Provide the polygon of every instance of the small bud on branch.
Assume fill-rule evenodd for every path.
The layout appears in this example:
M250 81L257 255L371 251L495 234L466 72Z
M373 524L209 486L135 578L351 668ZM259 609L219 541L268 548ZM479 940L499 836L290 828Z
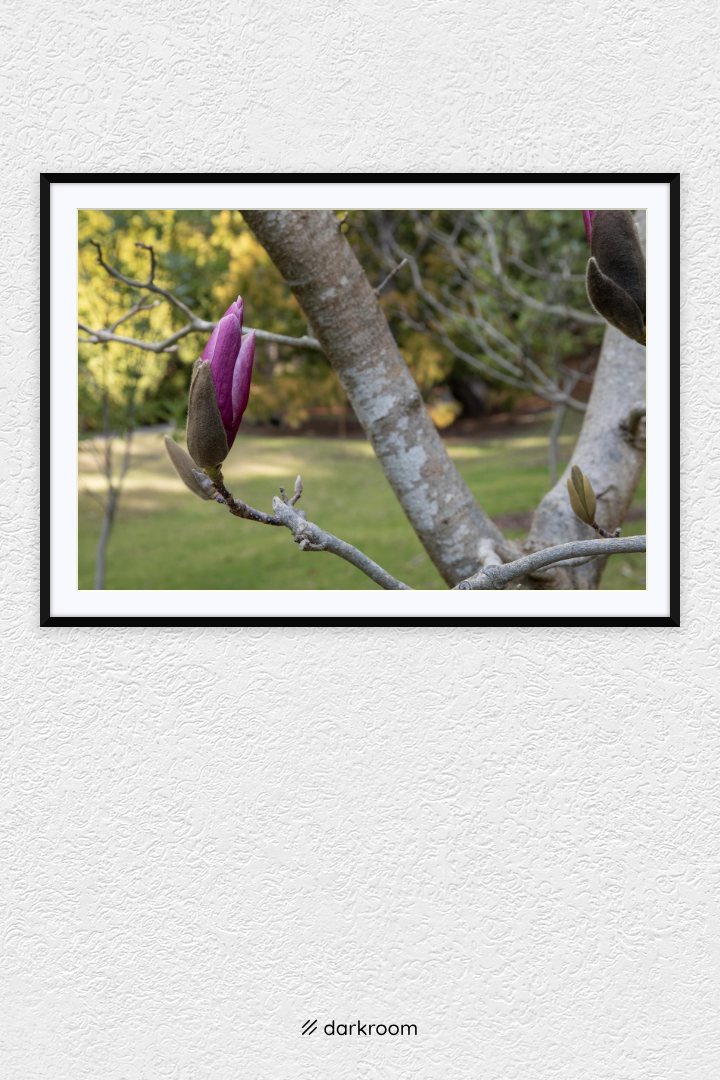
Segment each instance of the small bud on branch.
M587 525L593 526L596 510L596 497L589 479L585 476L577 465L572 465L571 476L567 481L568 493L572 509L576 516Z

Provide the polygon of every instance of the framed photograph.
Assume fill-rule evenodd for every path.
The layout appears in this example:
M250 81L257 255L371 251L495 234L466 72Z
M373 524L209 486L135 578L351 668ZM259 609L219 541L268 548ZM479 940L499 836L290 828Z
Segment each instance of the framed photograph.
M46 174L41 177L41 626L450 625L679 626L679 178L678 174L345 175L317 181L310 175Z

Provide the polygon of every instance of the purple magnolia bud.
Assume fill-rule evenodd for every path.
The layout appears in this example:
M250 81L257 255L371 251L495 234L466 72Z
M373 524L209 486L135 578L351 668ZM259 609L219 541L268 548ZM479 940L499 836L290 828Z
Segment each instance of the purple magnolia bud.
M232 447L248 402L255 347L255 335L254 331L242 338L243 304L242 298L238 297L237 301L232 303L214 329L202 355L202 361L210 363L220 414L228 441L228 448Z
M596 212L595 210L583 210L582 212L588 244L591 244L591 235L593 219Z

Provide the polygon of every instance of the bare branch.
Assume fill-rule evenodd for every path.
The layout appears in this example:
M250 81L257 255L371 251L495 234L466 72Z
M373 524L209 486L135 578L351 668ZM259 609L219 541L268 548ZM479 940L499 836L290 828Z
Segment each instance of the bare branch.
M207 494L212 494L210 489L213 485L217 492L214 496L215 500L227 506L231 513L235 516L265 524L276 526L283 524L280 519L261 511L256 510L241 500L236 500L225 486L221 470L209 482L211 487L207 487L208 476L200 471L193 470L194 475Z
M620 527L618 527L612 531L607 531L594 520L591 526L601 537L608 539L609 538L616 538L620 536Z
M110 276L131 287L156 293L162 296L169 302L180 310L191 320L195 320L194 314L187 305L168 290L162 288L154 283L155 259L153 251L150 247L151 261L150 275L147 281L143 282L129 278L107 264L103 258L101 246L98 242L91 240L89 242L97 249L97 261ZM137 245L143 247L147 245Z
M491 367L463 349L452 340L442 324L439 333L425 328L432 338L445 345L453 354L484 374L510 385L523 389L529 389L545 400L551 403L565 405L583 413L587 407L586 403L575 398L570 393L555 385L551 387L540 385L534 380L527 378L515 378L501 370ZM485 353L493 359L499 356L486 342ZM408 325L414 326L412 322L407 318Z
M329 551L355 566L385 590L409 590L408 586L396 579L362 552L312 523L307 521L304 511L295 510L294 505L301 496L303 489L301 477L296 478L294 495L288 500L284 487L280 487L281 497L273 497L274 516L256 510L236 498L226 488L220 469L211 479L204 471L193 470L193 474L204 491L216 501L227 506L233 515L265 524L288 527L301 551Z
M190 308L170 291L155 284L156 259L153 247L139 243L135 245L150 252L151 263L149 279L143 282L129 278L107 264L103 258L100 244L91 239L91 244L98 250L97 261L110 276L131 287L159 294L167 301L180 310L189 318L190 322L162 341L147 342L115 334L117 327L141 311L148 310L160 302L144 306L142 300L110 327L94 329L78 322L78 328L90 335L89 339L80 339L83 343L92 344L115 342L136 347L155 354L175 352L178 341L195 332L210 333L218 323L200 319L194 315ZM257 339L322 352L322 348L317 340L308 335L297 338L245 326L244 334L254 332Z
M485 364L453 341L445 324L441 320L439 333L430 331L434 337L458 358L488 375L520 388L528 388L541 397L555 404L564 404L578 411L584 411L586 406L548 377L534 360L483 316L478 304L474 304L472 313L452 309L425 287L416 257L404 251L395 240L386 238L394 253L409 265L415 292L438 316L448 321L453 330L471 342L498 365L497 370ZM515 362L508 359L488 343L490 336L513 355ZM448 251L457 266L459 257L453 246ZM464 270L464 276L477 287L479 282L468 272ZM444 241L451 239L430 229L429 234ZM454 303L456 297L446 296L447 301ZM406 313L404 318L408 325L413 325Z
M226 487L220 470L212 478L203 471L192 470L204 492L226 507L233 515L260 523L288 527L301 551L329 551L353 565L385 590L413 591L356 548L306 519L305 512L294 509L294 504L301 496L303 489L301 477L296 478L294 496L289 501L284 487L280 487L281 497L273 497L273 515L258 511L234 497ZM474 575L454 587L460 590L479 590L502 589L514 579L549 570L559 565L581 565L589 560L623 552L645 552L646 536L601 540L577 541L547 549L504 563L502 558L512 558L516 551L506 542L483 537L478 544L478 557L483 567Z
M273 333L259 329L254 329L254 331L258 340L263 340L279 344L285 344L293 346L297 348L307 348L316 351L322 352L323 350L318 340L311 336L307 335L295 338L290 336ZM243 329L243 333L253 331L253 328L248 327Z
M149 342L118 335L106 329L92 329L79 322L77 327L92 336L88 339L79 339L82 343L93 344L109 342L116 342L129 345L158 354L165 352L172 353L177 351L177 342L191 333L212 331L217 324L195 319L192 324L188 324L160 342ZM322 348L318 341L308 336L295 338L249 327L244 327L244 335L254 331L257 339L282 344L291 345L298 348L306 348L322 352ZM121 322L130 316L124 316Z
M535 310L547 314L557 315L583 323L593 325L602 325L605 321L601 317L571 308L565 305L546 304L539 301L518 289L510 280L505 273L499 255L495 231L490 222L481 217L480 222L486 233L492 261L493 271L497 279L509 295Z
M385 590L409 590L408 586L396 579L376 563L357 549L308 521L288 503L284 502L276 496L273 500L273 509L280 523L286 526L292 533L296 542L302 551L328 551L347 561L360 570Z
M469 578L454 587L459 590L483 590L502 589L511 581L567 560L589 557L603 557L618 553L646 552L646 535L620 538L576 541L541 550L502 566L488 565Z
M233 515L262 523L288 527L301 551L328 551L349 562L386 590L410 590L409 586L395 578L358 549L307 520L304 512L295 510L293 503L298 500L303 490L300 475L296 480L294 497L288 500L284 487L280 487L281 497L273 497L274 516L255 510L233 496L225 487L221 472L213 481L204 472L194 471L195 476L205 491L227 507ZM558 565L580 565L592 558L601 558L615 553L646 551L646 538L642 536L616 539L577 541L547 549L503 564L502 559L516 554L507 543L484 538L479 542L478 553L483 569L454 588L462 590L478 590L501 589L514 579L553 568Z
M381 283L381 284L374 289L375 295L379 296L387 284L408 262L408 258L404 258L401 262L391 270Z
M141 300L131 308L126 314L122 316L113 324L107 328L109 332L114 333L118 326L130 319L140 312L151 310L159 306L161 301L157 300L145 305Z
M584 274L575 274L568 271L561 273L540 270L528 264L517 255L513 254L508 258L508 262L530 275L539 279L554 282L571 283L584 283L585 279Z
M140 242L136 242L135 246L145 250L149 251L151 261L150 272L148 282L148 286L153 285L156 266L156 261L154 249L152 245L147 245Z
M78 322L78 328L91 335L88 339L78 338L82 343L95 344L110 342L115 342L136 347L146 351L158 354L165 352L170 353L177 351L177 342L198 328L191 325L185 326L166 339L160 342L149 342L120 335L102 328L92 329L82 323Z

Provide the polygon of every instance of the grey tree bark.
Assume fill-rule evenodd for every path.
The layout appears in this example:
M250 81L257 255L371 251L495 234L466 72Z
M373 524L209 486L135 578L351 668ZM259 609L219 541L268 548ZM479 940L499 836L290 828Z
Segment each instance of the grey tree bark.
M511 547L474 498L451 460L425 408L414 381L398 349L374 291L331 210L243 210L243 216L269 254L297 298L340 381L388 479L411 524L442 577L452 587L477 569L479 541L488 538L512 557Z
M328 360L334 367L383 469L410 522L441 575L451 587L471 576L486 559L488 541L506 563L520 554L483 511L459 475L425 409L413 379L400 354L374 292L331 211L313 210L244 210L242 214L279 269L301 305ZM581 434L572 459L590 479L598 496L598 523L610 532L622 523L642 472L646 455L623 433L622 424L632 406L645 399L646 349L608 326ZM525 548L528 552L595 537L594 531L574 517L567 494L568 469L540 503ZM527 578L529 588L597 589L606 560L595 559L587 564L552 570L542 582ZM638 214L640 239L645 245L645 214Z
M646 399L646 348L631 340L611 326L606 331L591 394L580 435L572 459L590 479L598 498L597 521L609 532L622 524L645 466L645 453L624 435L622 424L633 405ZM574 516L567 495L567 482L571 467L570 463L563 475L540 503L528 539L528 546L536 550L575 540L588 540L595 535L594 531ZM571 589L597 589L605 566L605 560L596 560L581 567L558 570L553 587ZM645 249L645 212L638 212L637 221L641 243Z

